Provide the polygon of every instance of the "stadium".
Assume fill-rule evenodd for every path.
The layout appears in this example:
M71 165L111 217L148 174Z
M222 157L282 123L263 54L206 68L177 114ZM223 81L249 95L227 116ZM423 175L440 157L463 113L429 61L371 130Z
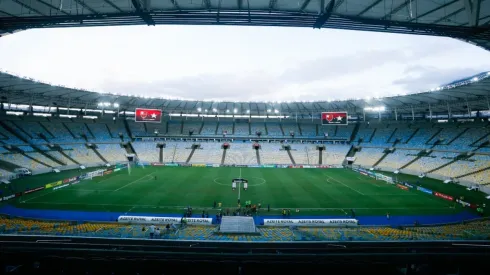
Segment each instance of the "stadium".
M223 274L266 272L265 263L279 264L276 270L287 273L290 267L312 271L329 264L335 270L343 264L356 263L348 270L361 273L369 262L391 262L399 274L421 274L425 272L409 264L432 262L440 274L471 273L488 256L490 179L490 72L481 72L426 91L382 97L289 101L232 101L186 100L97 92L53 84L2 70L0 77L0 230L3 265L12 265L19 260L42 262L50 271L58 258L64 258L64 269L70 265L83 267L82 257L98 270L111 271L93 259L105 257L119 263L126 257L149 262L143 270L124 262L117 270L150 271L164 261L167 267L195 273L197 269L184 263L197 263ZM424 1L400 0L338 1L138 1L99 0L83 1L5 1L0 1L0 36L12 36L27 29L133 25L204 25L326 28L452 37L490 51L490 3L484 0ZM386 267L380 273L393 274L394 270ZM41 253L53 257L39 259ZM462 262L447 263L448 258ZM404 273L397 269L406 264ZM389 11L380 7L389 4Z

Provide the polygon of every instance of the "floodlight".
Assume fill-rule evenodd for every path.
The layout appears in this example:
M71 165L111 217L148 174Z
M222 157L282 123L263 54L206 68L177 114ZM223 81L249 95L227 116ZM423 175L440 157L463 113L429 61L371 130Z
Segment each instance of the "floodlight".
M475 77L474 78L473 77L471 81L474 82L478 81L478 79L479 78Z
M198 109L197 107L197 111L200 112L203 110L199 107Z
M250 113L250 110L247 110L247 113Z
M274 113L278 114L276 113L278 113L280 112L276 109L275 108Z
M215 108L213 108L213 112L217 112L217 109Z
M120 105L118 103L114 103L113 105L115 108L119 108Z
M238 111L236 107L233 111L235 112L233 113L238 113L236 112Z
M268 111L270 114L271 110L272 109L267 109L267 113Z

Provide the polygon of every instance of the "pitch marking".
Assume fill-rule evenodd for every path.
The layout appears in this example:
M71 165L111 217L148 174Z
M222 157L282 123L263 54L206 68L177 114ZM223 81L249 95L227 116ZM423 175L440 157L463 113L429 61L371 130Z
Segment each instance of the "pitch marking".
M120 190L128 186L141 180L149 176L150 176L156 172L152 172L154 173L151 173L140 178L125 185L113 191L115 192Z
M256 179L261 182L253 184L252 184L249 182L248 186L250 187L255 186L259 186L265 184L267 181L265 179L257 177L251 177L251 179ZM216 184L227 186L231 187L231 183L227 184L221 182L220 179L224 178L222 177L218 177L213 180Z
M138 208L138 207L147 208L151 208L156 207L156 205L145 205L123 204L93 204L81 203L59 202L30 202L27 204L42 204L65 205L78 205L101 206L120 206ZM339 210L346 209L367 210L393 210L408 209L405 207L394 207L372 208L367 208L351 206L351 207L326 208L296 208L294 209L307 210ZM445 209L449 209L452 207L412 207L409 209L428 210ZM157 206L161 208L186 209L188 206ZM292 208L290 207L279 207L277 208L270 208L273 210L280 210L286 208ZM195 208L210 209L211 207L196 206Z
M350 189L356 192L361 195L366 195L361 192L345 184L340 181L333 178L327 175L324 175L327 177L337 182Z

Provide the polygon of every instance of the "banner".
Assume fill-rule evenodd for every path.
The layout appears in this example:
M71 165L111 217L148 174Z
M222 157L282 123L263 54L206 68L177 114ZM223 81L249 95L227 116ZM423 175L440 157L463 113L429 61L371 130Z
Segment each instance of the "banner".
M43 190L44 188L45 190L45 186L40 186L42 187L33 188L35 189L30 189L25 191L24 194L27 194Z
M56 182L50 183L45 185L45 189L47 189L55 187L61 185L63 183L61 180Z
M1 197L0 198L0 202L2 201L6 201L16 197L16 194L12 194L12 195Z
M407 190L410 189L406 186L400 184L396 184L397 187L403 190Z
M356 157L347 157L345 158L347 161L351 161L354 162L356 159Z
M453 197L442 193L436 192L434 192L434 195L441 198L451 201L455 200L454 199Z
M65 185L58 186L53 188L53 190L55 190L63 188L68 186L71 184L63 184Z
M358 226L358 220L354 219L264 219L264 225L267 226L310 226L331 227Z
M162 110L156 109L152 109L136 108L135 113L135 121L138 122L142 122L159 123L161 122L162 114Z
M417 190L424 192L425 193L432 194L434 193L430 190L419 186L418 188L417 186Z
M103 175L108 175L114 172L112 171L114 170L108 170L104 172L103 171Z
M155 162L151 163L151 166L167 166L163 163L158 163Z
M218 164L213 164L212 167L214 168L218 168L221 166Z
M206 164L192 164L192 167L206 167Z
M63 180L63 183L69 183L77 180L80 178L77 176L75 177L73 177Z
M348 114L347 116L347 112L322 112L322 125L346 125L348 124L347 120Z
M125 223L148 224L180 224L182 218L178 217L160 217L138 216L118 216L118 223ZM184 218L188 224L201 225L212 225L212 218Z
M414 188L414 186L409 184L410 183L404 183L405 186L409 188Z

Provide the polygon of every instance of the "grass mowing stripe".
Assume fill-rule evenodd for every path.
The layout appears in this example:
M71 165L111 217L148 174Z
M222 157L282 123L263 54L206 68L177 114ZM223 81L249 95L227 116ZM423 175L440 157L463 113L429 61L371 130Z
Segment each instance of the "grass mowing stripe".
M334 181L335 181L352 190L358 193L359 194L365 196L363 195L366 195L361 192L349 186L338 180L337 180L330 176L326 175L326 176Z
M153 173L146 175L140 178L125 185L113 191L115 192L120 190L128 186L141 180L155 173L154 171Z

